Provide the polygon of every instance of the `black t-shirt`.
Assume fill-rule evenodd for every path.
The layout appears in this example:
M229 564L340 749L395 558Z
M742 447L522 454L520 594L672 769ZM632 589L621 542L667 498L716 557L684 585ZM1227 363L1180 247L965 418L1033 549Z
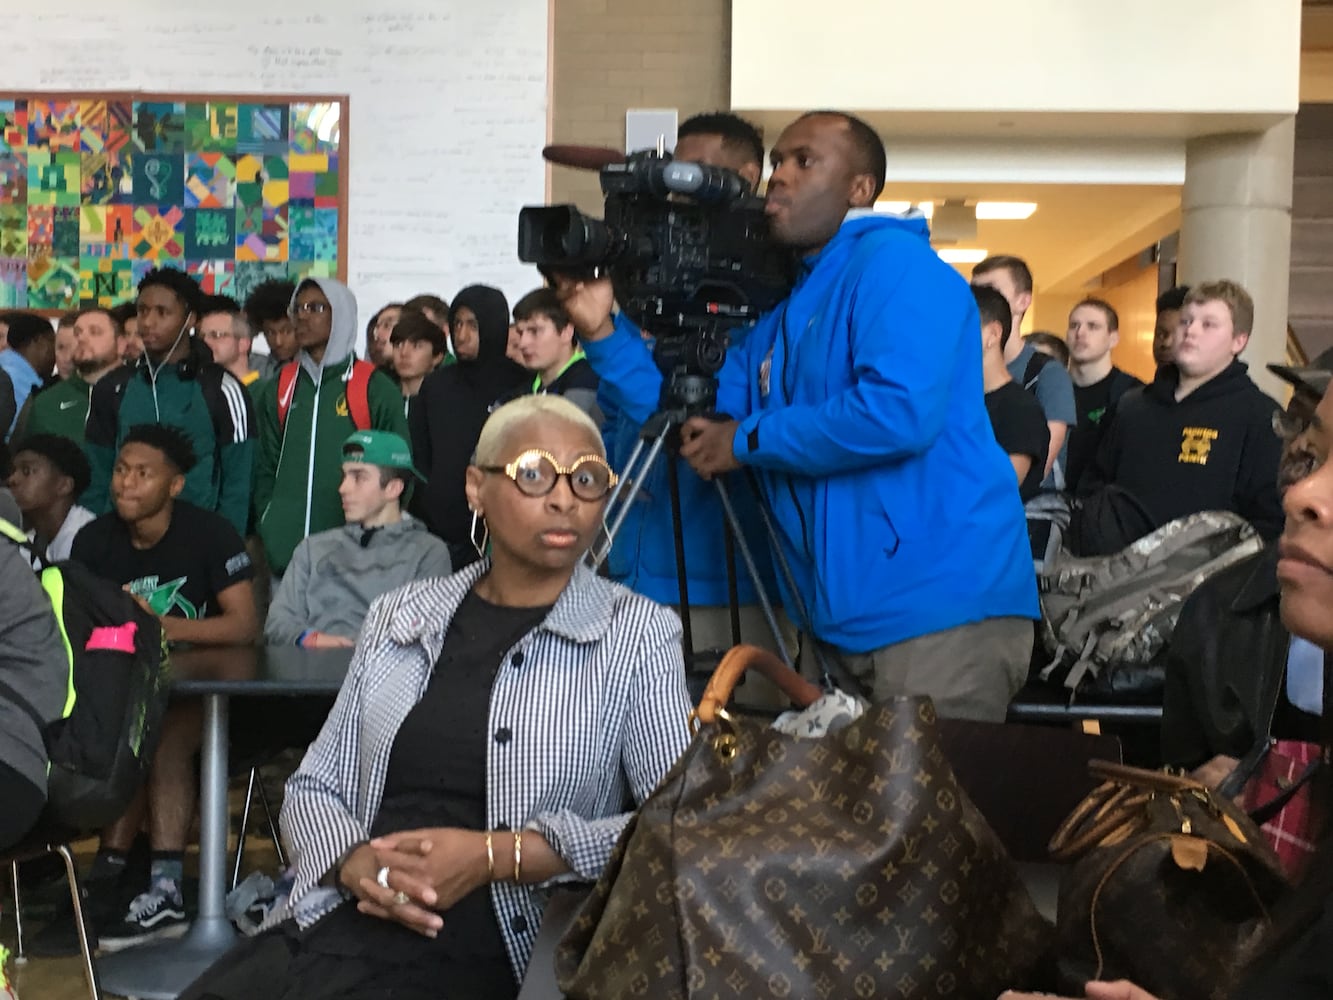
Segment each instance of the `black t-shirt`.
M1070 431L1067 458L1067 481L1071 489L1076 485L1083 472L1093 460L1100 442L1102 430L1114 412L1115 405L1126 392L1143 384L1140 380L1114 367L1103 379L1086 386L1073 385L1078 424Z
M550 607L518 608L495 606L469 591L451 619L440 654L421 700L410 710L397 731L387 768L383 797L370 833L374 836L423 827L486 828L486 769L490 694L503 655L546 618ZM460 900L444 914L444 927L432 942L394 923L367 917L346 904L324 919L310 945L327 953L368 957L379 963L410 964L431 955L443 982L458 990L458 964L470 969L472 995L494 997L514 994L513 977L488 887L483 886ZM494 842L497 870L504 874L512 863L512 838L501 836ZM476 984L488 981L486 990Z
M158 614L200 619L221 613L216 596L233 585L253 578L253 566L242 539L226 518L177 499L168 530L155 546L143 550L133 546L127 525L114 511L91 521L80 530L73 543L71 557L94 572L144 598Z
M1050 433L1042 406L1035 396L1025 390L1016 382L1011 381L985 394L985 403L997 441L1006 454L1028 456L1033 460L1026 476L1019 486L1020 496L1025 502L1038 493L1045 473L1044 467L1049 448Z

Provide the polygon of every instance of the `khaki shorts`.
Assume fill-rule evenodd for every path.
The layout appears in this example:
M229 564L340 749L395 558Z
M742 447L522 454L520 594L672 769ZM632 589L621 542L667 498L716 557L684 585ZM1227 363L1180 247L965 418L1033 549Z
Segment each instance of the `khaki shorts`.
M1034 622L1027 618L1008 617L988 619L913 638L866 653L847 653L820 642L821 652L833 658L869 691L876 702L904 695L929 695L941 717L1004 722L1010 700L1026 682L1035 635ZM817 660L807 652L801 668L809 676L819 676Z

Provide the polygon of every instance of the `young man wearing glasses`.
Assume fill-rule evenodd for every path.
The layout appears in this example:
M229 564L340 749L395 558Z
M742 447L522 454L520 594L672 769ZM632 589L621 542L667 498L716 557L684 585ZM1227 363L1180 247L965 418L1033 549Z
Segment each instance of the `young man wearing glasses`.
M412 463L410 448L403 436L383 431L356 431L342 443L342 480L337 492L347 523L305 538L296 548L281 585L277 588L265 626L265 640L271 645L299 645L306 648L352 647L373 599L414 580L447 575L452 571L447 546L403 510L413 480L422 478Z
M253 393L255 384L268 375L269 358L259 355L263 368L253 365L251 351L253 334L250 326L238 302L227 296L214 295L205 297L201 305L198 334L211 351L215 362L224 368Z
M342 445L353 430L385 430L406 438L408 432L399 389L370 363L356 358L353 351L358 332L357 304L353 293L341 282L328 278L309 278L299 283L290 307L298 349L296 358L263 383L257 405L259 428L259 453L255 469L255 511L259 534L275 578L285 572L298 543L310 535L345 524L338 489L342 476Z

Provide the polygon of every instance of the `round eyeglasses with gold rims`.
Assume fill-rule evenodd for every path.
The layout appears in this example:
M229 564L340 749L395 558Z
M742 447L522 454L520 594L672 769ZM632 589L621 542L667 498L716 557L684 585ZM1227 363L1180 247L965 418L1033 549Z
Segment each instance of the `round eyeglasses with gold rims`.
M603 458L594 454L581 455L568 467L563 467L551 453L540 449L530 449L521 453L512 461L502 466L478 466L485 472L503 474L512 480L521 493L533 497L541 497L551 493L562 476L568 478L570 489L576 498L588 502L600 500L616 485L618 478Z

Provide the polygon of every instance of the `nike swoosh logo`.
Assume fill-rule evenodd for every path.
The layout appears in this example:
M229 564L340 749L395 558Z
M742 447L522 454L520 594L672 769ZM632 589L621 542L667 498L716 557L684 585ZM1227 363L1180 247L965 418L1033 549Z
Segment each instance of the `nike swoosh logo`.
M77 400L61 401L59 408L62 411L77 405L78 401Z

